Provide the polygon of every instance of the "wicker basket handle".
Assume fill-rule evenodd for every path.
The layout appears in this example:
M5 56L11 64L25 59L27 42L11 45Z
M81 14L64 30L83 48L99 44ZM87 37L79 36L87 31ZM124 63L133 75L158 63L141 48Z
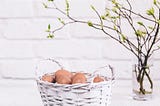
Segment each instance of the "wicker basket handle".
M41 61L46 62L44 61L49 61L54 63L62 69L64 69L64 67L60 64L61 63L56 60L51 58L45 58L47 59L41 58L43 59L38 59L39 64ZM36 71L35 72L36 76L38 76L39 70L38 69L38 65L36 65Z
M99 69L109 68L109 69L111 72L111 79L112 81L115 80L115 73L113 67L109 66L111 65L105 65L107 66L100 67L95 71L93 72L94 76L96 73L102 71ZM107 70L108 72L108 69Z
M45 59L50 61L54 63L56 63L61 69L65 69L64 68L59 62L54 59L48 58L49 59Z

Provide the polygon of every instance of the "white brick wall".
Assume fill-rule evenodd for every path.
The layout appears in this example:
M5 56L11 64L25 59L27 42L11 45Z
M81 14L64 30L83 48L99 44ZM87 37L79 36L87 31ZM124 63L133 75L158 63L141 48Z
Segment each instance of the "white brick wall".
M3 39L4 40L0 40L0 50L1 48L0 57L3 58L31 58L35 57L32 46L32 42L20 40L16 41L18 40L11 41L13 40L9 40Z
M106 64L110 64L115 68L117 78L126 79L131 78L131 74L132 62L133 55L129 52L123 47L118 45L117 43L110 39L104 34L100 31L93 30L93 28L89 28L87 25L79 24L70 25L66 27L62 30L57 33L56 34L55 38L51 40L46 38L47 34L45 31L49 23L54 27L58 26L59 24L56 17L63 17L63 15L57 13L52 10L48 10L44 9L42 3L46 0L0 0L0 63L0 74L1 78L33 78L35 73L35 67L36 63L35 60L41 57L45 58L52 57L60 61L69 69L74 71L77 70L84 70L89 72L93 72L95 68L102 66ZM105 5L109 5L103 0L69 0L71 3L71 14L77 18L82 19L91 19L96 21L95 13L91 11L88 7L91 4L96 5L94 6L102 11L99 12L103 12ZM160 64L160 52L158 52L154 57L155 70L154 74L156 78L160 78L159 74ZM139 0L135 1L136 7L134 7L138 12L144 8L150 7L150 1L143 2ZM125 33L131 37L133 36L133 33L128 31L129 27L125 23ZM57 0L58 6L63 6L62 2ZM140 5L146 5L144 6Z
M33 7L32 0L13 0L15 1L11 0L1 0L0 3L1 1L0 6L0 14L1 12L0 17L3 18L10 18L25 17L32 17L33 15Z
M42 41L37 43L34 48L36 55L42 57L58 57L67 58L90 59L97 59L102 58L101 51L101 44L100 40L98 43L96 40L56 40L58 41L54 40L50 40L52 41Z

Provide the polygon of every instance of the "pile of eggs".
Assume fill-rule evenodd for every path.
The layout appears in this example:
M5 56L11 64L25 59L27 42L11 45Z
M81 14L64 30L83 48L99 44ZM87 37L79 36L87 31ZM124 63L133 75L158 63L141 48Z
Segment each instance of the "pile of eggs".
M55 75L47 74L43 75L41 79L41 80L52 83L65 84L79 84L77 83L83 84L87 82L87 78L84 73L79 72L75 73L72 73L66 70L62 69L58 70L53 74ZM101 82L106 80L104 78L99 76L95 76L93 79L93 82L96 83Z

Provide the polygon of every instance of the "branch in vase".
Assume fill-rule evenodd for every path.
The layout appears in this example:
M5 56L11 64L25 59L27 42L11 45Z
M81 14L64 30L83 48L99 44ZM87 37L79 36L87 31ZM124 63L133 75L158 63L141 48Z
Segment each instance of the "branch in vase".
M147 56L149 56L152 49L152 48L156 42L157 37L159 33L160 28L159 24L160 25L159 23L158 23L154 37L150 47L147 53ZM160 8L159 11L159 18L158 18L160 21Z

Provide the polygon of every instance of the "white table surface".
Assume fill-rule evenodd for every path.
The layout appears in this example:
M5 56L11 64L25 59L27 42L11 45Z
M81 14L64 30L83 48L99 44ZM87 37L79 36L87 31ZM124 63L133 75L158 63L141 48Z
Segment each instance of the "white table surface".
M36 82L32 80L26 81L28 80L0 80L0 106L43 106L41 100L36 84ZM148 101L137 101L132 99L131 94L132 94L131 89L132 85L130 80L117 80L114 85L112 91L113 91L112 102L110 106L160 106L160 81L156 81L155 84L156 85L153 99Z

